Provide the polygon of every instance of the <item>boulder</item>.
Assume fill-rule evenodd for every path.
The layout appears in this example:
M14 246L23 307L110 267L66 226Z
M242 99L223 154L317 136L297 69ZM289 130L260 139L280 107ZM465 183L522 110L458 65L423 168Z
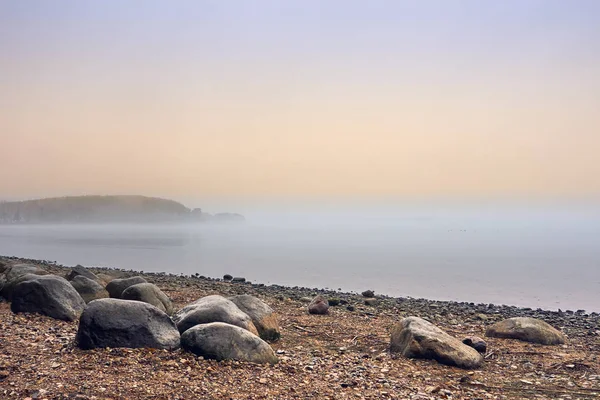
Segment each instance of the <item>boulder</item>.
M250 295L237 295L229 298L239 309L250 317L259 334L260 338L267 341L277 341L280 337L280 330L277 316L271 307L259 299Z
M233 302L219 295L210 295L202 298L186 306L177 312L173 318L180 332L182 333L196 325L214 322L222 322L240 327L247 330L256 335L259 334L250 317L239 309Z
M108 291L98 282L82 275L77 275L69 282L76 290L86 303L99 299L109 297Z
M0 276L0 297L2 297L11 302L13 289L17 284L25 280L24 276L32 277L46 275L46 271L34 265L28 264L17 264L11 266L5 270L5 273Z
M229 274L225 274L223 277L224 282L225 281L229 281L233 280L233 276Z
M443 364L455 366L468 369L479 367L484 358L474 349L464 344L429 322L417 317L409 317L403 319L392 328L390 350L392 352L398 352L409 358L420 358L433 359Z
M486 353L487 349L487 343L481 338L477 336L470 336L465 338L462 342L467 345L473 348L480 353Z
M373 290L366 290L361 293L363 297L369 298L373 298L375 295Z
M308 310L309 314L317 314L321 315L328 314L329 304L326 298L320 295L318 296L317 296L313 299L312 300L308 306Z
M106 288L111 298L121 298L122 292L127 288L136 284L143 283L148 283L145 279L139 276L135 276L127 278L119 279L114 279L107 284Z
M71 268L71 271L67 274L66 278L68 281L72 281L75 277L79 276L83 276L91 280L101 283L101 279L99 278L93 273L86 268L80 265L76 265L75 267Z
M214 322L207 324L197 325L185 331L181 337L181 343L183 348L195 354L208 359L223 360L236 360L262 364L274 364L278 362L277 358L271 347L264 341L257 336L240 327L221 322Z
M68 321L72 321L78 318L85 307L85 303L81 297L65 278L52 275L37 276L39 275L27 275L29 278L17 284L14 288L12 295L12 300L11 309L14 313L25 312L30 312L42 314L57 319Z
M92 301L88 305L81 316L76 339L79 347L83 349L102 348L109 347L175 349L180 346L180 335L175 325L168 315L157 308L147 303L136 301L107 298Z
M151 283L140 283L128 287L121 293L121 298L127 300L132 300L141 301L152 305L158 308L162 311L170 315L173 311L172 301L155 285Z
M26 280L33 279L41 275L30 274L26 274L14 278L8 283L4 275L0 275L0 296L8 302L12 301L12 296L15 286L19 283Z
M523 341L547 345L565 344L565 336L559 331L547 323L538 319L527 317L514 317L498 322L488 327L486 333L486 337L504 338L517 339Z

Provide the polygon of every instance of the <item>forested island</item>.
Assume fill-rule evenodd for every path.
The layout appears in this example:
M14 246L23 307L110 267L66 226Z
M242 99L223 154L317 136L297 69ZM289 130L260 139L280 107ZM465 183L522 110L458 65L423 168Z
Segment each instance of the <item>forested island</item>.
M38 224L61 223L107 223L130 222L136 223L159 222L239 222L244 221L244 217L238 214L228 213L208 214L197 208L191 209L178 202L167 199L134 195L104 196L91 195L93 196L73 196L9 202L0 202L0 224Z

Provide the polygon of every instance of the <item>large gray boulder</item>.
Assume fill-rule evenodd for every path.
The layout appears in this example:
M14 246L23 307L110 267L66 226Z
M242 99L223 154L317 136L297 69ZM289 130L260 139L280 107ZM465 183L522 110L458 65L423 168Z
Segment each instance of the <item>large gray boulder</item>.
M328 314L329 305L328 300L324 297L320 295L318 296L317 296L312 300L308 306L308 310L309 314L313 314L322 315Z
M101 285L96 281L88 278L82 275L76 275L70 282L86 303L99 299L109 297L108 291Z
M504 338L517 339L523 341L547 345L565 344L565 336L559 331L544 321L538 319L527 317L514 317L498 322L488 327L486 333L486 337Z
M271 347L264 341L257 336L240 327L220 322L216 322L207 324L197 325L185 331L181 337L181 343L183 348L197 355L203 356L208 359L223 360L236 360L262 364L274 364L278 362L277 358Z
M71 269L67 275L66 278L68 281L72 281L74 279L78 276L82 276L101 284L102 282L100 278L86 268L80 265L76 265L75 267L71 268Z
M182 333L194 326L200 324L206 324L214 322L222 322L240 327L247 330L256 335L259 334L250 317L239 309L233 302L219 295L210 295L202 298L186 306L177 312L173 318L180 332Z
M47 271L39 270L32 273L28 273L14 276L10 280L6 280L2 286L0 293L0 296L8 301L12 301L13 293L14 289L18 283L35 278L39 276L47 275Z
M455 366L468 369L479 367L484 358L474 349L464 344L459 340L449 335L434 325L427 321L417 317L409 317L403 319L392 328L391 337L390 351L402 353L405 357L412 358L420 358L433 359L443 364Z
M152 305L158 308L162 311L170 315L173 311L172 301L155 285L150 283L140 283L135 285L130 286L123 291L120 298L127 300L132 300L141 301Z
M39 267L31 264L16 264L12 265L5 265L3 273L0 274L0 297L10 301L12 296L12 292L15 285L23 280L22 277L26 275L47 275L46 271Z
M12 296L14 288L17 284L26 280L34 279L43 275L38 275L29 273L15 277L9 281L6 281L4 277L0 275L0 293L3 298L8 301L12 301Z
M11 309L14 313L25 312L39 313L57 319L68 321L72 321L78 318L85 307L85 302L74 288L64 278L52 275L25 275L30 278L18 283L14 288L12 295L12 300Z
M280 338L280 329L278 319L276 314L271 307L256 297L249 295L237 295L229 298L239 309L250 317L260 336L263 340L274 342Z
M107 284L106 288L111 298L116 298L120 299L123 291L127 288L136 284L143 283L148 283L145 279L139 276L134 276L134 277L119 279L114 279Z
M152 305L143 302L108 298L96 300L89 303L81 316L76 338L79 347L83 349L101 348L110 347L176 349L180 344L180 335L175 325L168 315Z

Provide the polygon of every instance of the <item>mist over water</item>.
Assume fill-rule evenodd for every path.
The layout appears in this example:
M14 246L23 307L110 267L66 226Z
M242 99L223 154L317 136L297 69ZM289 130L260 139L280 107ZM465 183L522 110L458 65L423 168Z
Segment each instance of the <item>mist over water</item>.
M0 254L50 260L69 265L106 266L137 270L202 275L219 278L226 273L244 277L253 282L360 291L371 288L380 294L515 305L551 309L600 311L600 213L597 208L560 207L546 208L466 208L421 207L370 207L292 211L255 210L246 214L246 224L202 225L0 225Z

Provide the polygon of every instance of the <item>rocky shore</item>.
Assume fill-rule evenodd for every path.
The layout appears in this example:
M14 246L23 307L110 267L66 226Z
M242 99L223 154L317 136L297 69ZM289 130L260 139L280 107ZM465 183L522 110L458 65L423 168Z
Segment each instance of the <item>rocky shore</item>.
M199 275L186 276L140 272L105 268L88 268L96 275L117 278L138 276L155 285L168 297L175 311L209 295L233 296L250 294L270 306L278 316L280 337L269 344L279 362L261 364L232 360L218 361L206 359L184 349L122 348L115 347L82 349L76 345L79 320L68 322L33 313L13 313L8 302L0 301L0 398L13 399L197 399L513 399L591 399L600 397L600 315L578 311L545 311L499 305L447 302L408 298L394 298L367 292L360 294L309 288L255 285L240 278L210 278ZM390 352L391 333L402 319L411 316L420 317L460 341L468 337L485 338L485 350L481 355L481 364L472 369L464 369L427 359L405 357L402 353ZM496 337L485 337L486 328L512 317L532 317L546 322L561 331L566 337L565 343L552 346ZM65 278L72 272L71 268L44 261L0 257L0 262L33 264L52 274ZM321 295L330 306L325 314L308 312L309 304ZM322 310L322 305L315 305L314 310Z

